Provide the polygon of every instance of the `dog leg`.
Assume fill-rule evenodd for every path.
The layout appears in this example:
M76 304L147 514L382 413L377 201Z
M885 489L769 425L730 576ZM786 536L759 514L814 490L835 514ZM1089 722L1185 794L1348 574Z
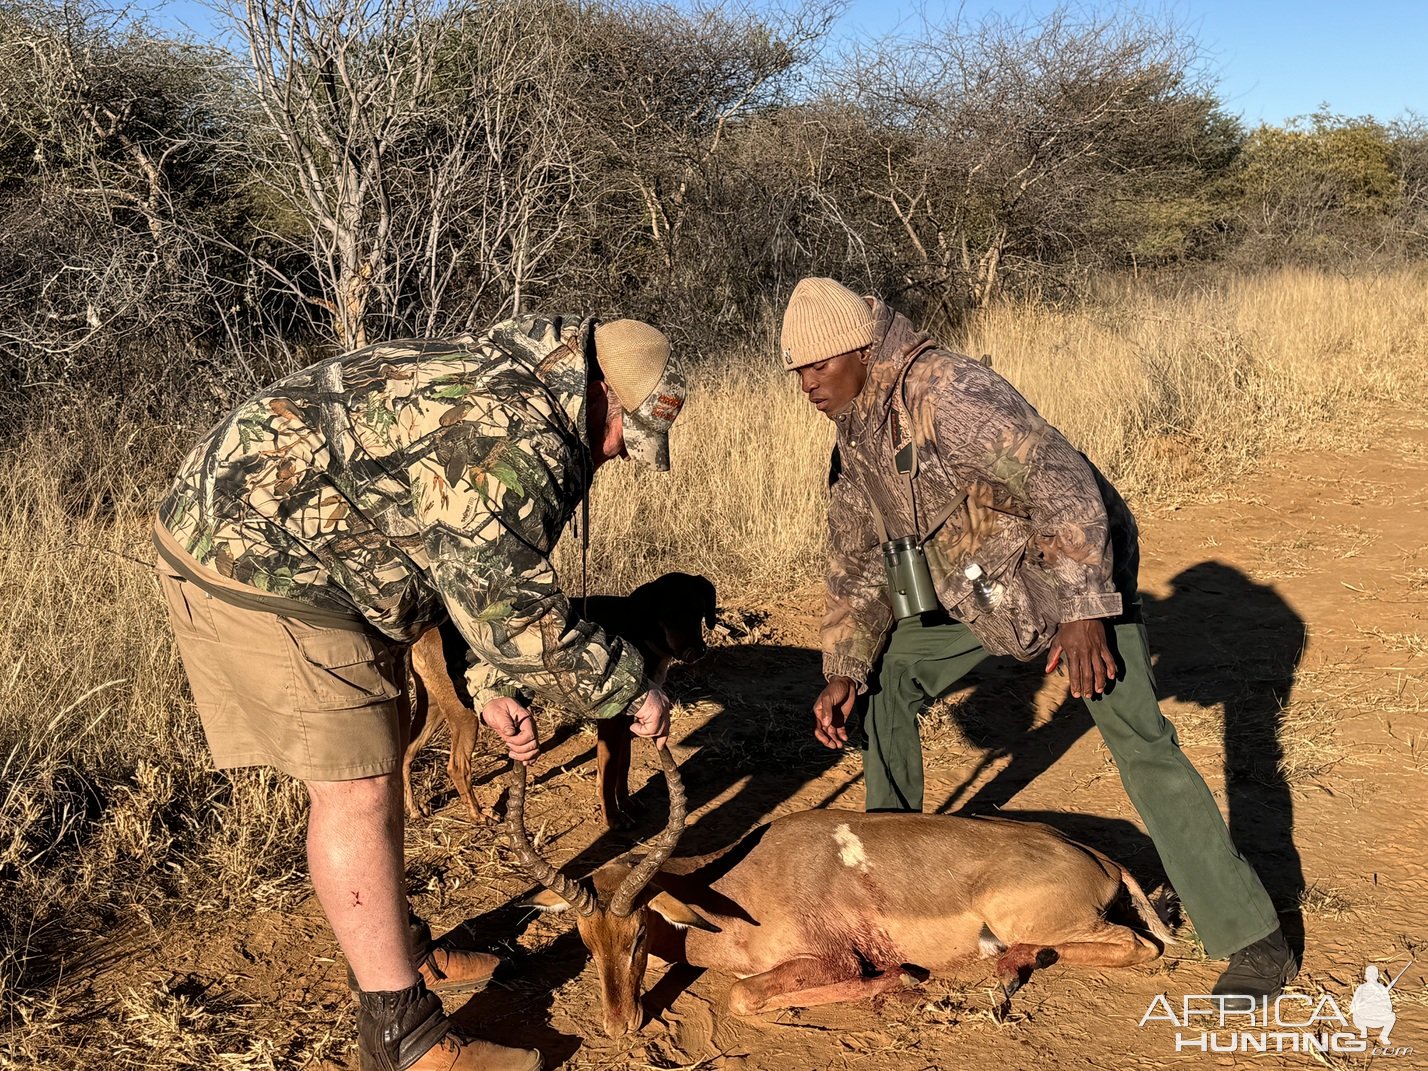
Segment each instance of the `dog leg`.
M450 730L451 746L447 767L455 788L474 819L481 820L487 816L485 810L475 800L470 785L471 757L477 738L478 715L462 703L449 675L439 630L431 630L414 644L411 652L413 670L421 684L424 700L426 725L420 738L413 741L408 754L414 754L427 740L437 725L445 723Z
M430 718L430 698L423 679L413 665L411 674L412 692L410 705L411 719L408 732L409 741L404 754L402 771L406 815L411 818L430 815L429 808L415 799L412 783L412 765L416 756L430 739L435 727L435 720Z
M628 775L632 718L626 715L597 720L596 779L596 796L601 818L607 829L613 831L629 830L635 822L628 813Z
M633 717L621 716L607 720L618 724L612 726L615 738L612 742L610 763L606 773L607 785L612 786L608 792L621 824L619 828L630 828L637 824L640 809L630 798L629 779L633 738L632 733Z
M471 762L478 735L478 719L474 713L462 706L459 717L448 717L452 731L452 742L448 770L458 793L465 802L471 818L478 822L488 821L492 816L491 811L478 801L472 787Z

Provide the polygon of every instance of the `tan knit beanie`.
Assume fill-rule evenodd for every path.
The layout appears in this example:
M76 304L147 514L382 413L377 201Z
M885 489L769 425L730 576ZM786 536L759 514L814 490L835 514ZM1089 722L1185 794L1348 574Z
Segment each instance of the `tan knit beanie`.
M876 326L873 311L869 304L855 292L829 278L809 277L800 281L793 290L783 320L780 344L784 369L792 370L859 349L874 342L876 338Z
M594 335L595 355L607 383L620 402L625 449L631 457L661 471L669 470L669 430L684 405L687 384L678 363L672 359L670 342L661 331L643 322L626 319L597 325Z

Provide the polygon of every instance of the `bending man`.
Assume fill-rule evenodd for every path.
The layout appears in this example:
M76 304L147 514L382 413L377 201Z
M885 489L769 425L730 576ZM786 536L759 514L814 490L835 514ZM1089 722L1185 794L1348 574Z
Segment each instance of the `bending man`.
M640 322L535 316L499 324L482 336L376 345L322 362L283 379L230 413L190 455L159 513L155 532L162 588L212 756L219 769L267 764L305 782L312 802L307 841L311 880L359 989L359 1049L362 1071L524 1071L540 1067L540 1054L467 1038L451 1030L438 994L468 992L489 978L495 958L442 947L409 911L405 895L401 763L409 724L405 647L449 615L476 656L467 677L483 718L523 762L538 752L535 722L514 696L522 688L569 712L596 717L633 714L636 734L661 740L668 732L669 703L661 689L649 687L635 647L572 616L548 556L603 463L625 456L668 470L668 432L684 401L684 383L663 333Z
M832 280L809 278L796 286L784 318L781 349L784 367L798 375L805 394L837 427L829 511L831 542L822 642L826 684L815 705L815 736L832 749L847 744L847 719L861 707L866 740L863 752L867 810L922 810L923 774L917 715L927 702L944 694L989 653L1066 665L1073 695L1085 700L1209 957L1230 959L1215 993L1259 996L1277 993L1299 970L1269 898L1249 862L1235 849L1211 792L1180 749L1174 729L1159 711L1137 594L1138 548L1136 523L1115 488L1000 376L978 362L946 350L881 301L863 298ZM904 536L911 545L897 555L892 592L881 547Z

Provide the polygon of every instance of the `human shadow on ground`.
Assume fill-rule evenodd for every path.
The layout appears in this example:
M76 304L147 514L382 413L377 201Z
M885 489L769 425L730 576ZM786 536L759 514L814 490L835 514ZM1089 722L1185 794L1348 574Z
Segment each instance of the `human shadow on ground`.
M1286 762L1285 710L1290 700L1307 638L1306 622L1271 587L1257 582L1232 565L1207 560L1182 571L1171 580L1171 593L1162 600L1144 600L1153 646L1160 654L1156 669L1160 696L1208 707L1223 705L1225 770L1228 823L1233 842L1254 866L1279 912L1289 942L1302 950L1303 929L1301 902L1306 885L1300 854L1294 840L1294 805L1290 766Z

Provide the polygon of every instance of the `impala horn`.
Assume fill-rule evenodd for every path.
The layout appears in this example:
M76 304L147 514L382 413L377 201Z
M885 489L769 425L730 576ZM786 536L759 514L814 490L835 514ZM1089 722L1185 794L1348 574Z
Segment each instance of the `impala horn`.
M632 912L635 899L662 865L668 860L684 832L686 817L686 796L676 763L668 747L657 748L668 787L670 806L669 820L665 829L654 843L652 851L629 873L610 900L610 912L619 917L626 917Z
M516 762L510 780L506 824L507 832L516 850L519 865L532 880L548 888L560 896L581 916L589 916L595 912L597 904L594 894L585 884L567 877L533 848L525 827L524 808L528 769L526 763Z

